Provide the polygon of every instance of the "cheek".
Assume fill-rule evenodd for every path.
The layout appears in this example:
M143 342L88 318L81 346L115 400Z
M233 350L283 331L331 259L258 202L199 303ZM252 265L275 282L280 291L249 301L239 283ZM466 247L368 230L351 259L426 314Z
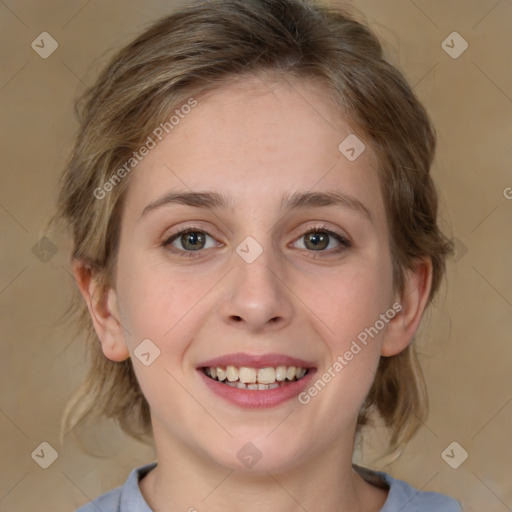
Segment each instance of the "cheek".
M391 266L389 262L382 260L367 264L351 265L337 271L328 273L315 279L305 277L301 286L302 296L307 297L306 303L326 326L331 344L342 350L348 341L355 339L360 332L371 326L391 307L393 295Z
M323 394L323 398L317 401L317 406L330 408L335 404L343 403L346 409L339 411L340 420L354 414L359 408L371 386L380 357L382 338L389 321L394 317L391 266L389 259L376 257L358 265L353 265L316 281L314 292L309 295L314 313L318 319L317 326L325 341L327 352L323 365L316 378L317 385L310 388L304 396L304 402L315 401L317 395Z
M331 417L331 423L328 429L333 437L345 426L354 420L372 384L380 358L383 335L389 322L394 316L389 285L392 281L384 275L381 281L376 280L378 274L369 271L361 273L355 272L344 279L326 281L329 285L329 291L316 294L315 301L322 308L315 312L321 320L316 324L324 337L326 356L311 385L300 397L300 403L313 409L317 418Z
M186 407L187 397L179 383L184 378L184 367L188 367L188 350L202 324L201 320L212 307L205 298L216 281L212 276L203 276L180 271L176 269L171 270L163 264L155 265L141 263L130 268L121 266L118 283L119 293L122 298L120 306L125 329L125 338L132 356L135 373L145 396L157 413L164 411L172 404L174 408L183 412L181 408ZM149 353L149 365L145 364L143 354Z
M174 349L179 340L175 334L180 331L183 325L188 324L191 314L206 295L215 282L213 276L201 276L188 270L172 269L164 263L155 264L144 260L140 261L124 261L120 260L118 272L118 289L120 300L120 310L125 328L127 332L126 337L129 345L132 350L142 339L147 338L154 340L157 345L163 348L172 341Z

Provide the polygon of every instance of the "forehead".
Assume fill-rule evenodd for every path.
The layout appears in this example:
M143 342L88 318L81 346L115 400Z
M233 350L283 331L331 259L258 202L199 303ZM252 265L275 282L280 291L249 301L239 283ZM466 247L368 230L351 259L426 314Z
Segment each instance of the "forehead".
M196 97L197 105L188 114L180 116L179 124L144 158L130 178L127 200L139 212L155 197L169 190L203 191L216 190L232 198L235 207L257 193L262 198L281 202L283 195L300 190L335 190L356 196L375 210L382 206L376 170L378 163L369 143L357 159L350 161L340 150L339 145L348 137L365 137L357 134L329 98L327 90L318 84L285 78L272 80L253 77L236 80Z

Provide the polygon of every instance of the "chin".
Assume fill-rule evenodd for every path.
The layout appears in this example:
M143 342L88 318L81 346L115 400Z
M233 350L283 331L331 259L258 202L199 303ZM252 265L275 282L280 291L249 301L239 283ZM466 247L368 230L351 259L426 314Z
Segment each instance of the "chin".
M282 473L292 469L302 463L305 457L304 448L307 444L303 439L297 442L276 435L274 439L245 435L247 436L238 436L223 447L219 445L220 451L211 454L212 459L219 465L231 471L255 475L271 473Z

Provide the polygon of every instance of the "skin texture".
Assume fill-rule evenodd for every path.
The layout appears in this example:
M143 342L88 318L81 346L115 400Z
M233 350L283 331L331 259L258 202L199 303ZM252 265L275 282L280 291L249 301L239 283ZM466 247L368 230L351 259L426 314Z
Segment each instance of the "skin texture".
M343 120L320 86L303 81L258 79L243 78L197 98L198 106L148 155L132 174L122 214L119 256L112 287L105 297L97 297L95 279L79 261L74 263L75 278L88 303L105 356L117 362L131 356L137 376L151 409L158 465L140 484L144 496L154 511L189 509L294 511L298 510L379 511L388 493L365 482L351 468L357 413L370 387L380 356L397 354L411 342L421 320L431 283L431 265L425 260L406 274L406 290L402 298L394 292L387 222L376 170L378 164L370 146L352 163L338 149L338 144L355 131ZM295 398L267 409L242 409L211 393L195 370L202 361L236 351L252 354L281 353L310 361L322 375L365 328L372 326L398 300L403 309L305 406ZM281 197L298 191L335 192L351 195L367 207L371 220L358 211L340 205L281 210ZM169 191L219 192L229 197L229 208L202 208L170 203L140 215L147 205ZM207 234L204 249L186 252L179 236L166 247L163 243L184 226ZM314 248L307 233L319 227L333 231L350 240L347 248L331 236L325 248ZM149 366L142 365L132 352L147 337L160 348L160 356ZM250 235L264 250L250 265L237 254L236 247ZM250 470L241 463L236 453L249 441L259 448L263 458Z

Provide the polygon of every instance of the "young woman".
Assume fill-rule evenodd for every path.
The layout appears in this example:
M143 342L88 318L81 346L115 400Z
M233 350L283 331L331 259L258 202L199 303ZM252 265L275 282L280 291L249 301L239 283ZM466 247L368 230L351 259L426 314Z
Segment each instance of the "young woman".
M61 185L59 209L73 233L72 267L81 294L81 318L93 326L89 377L66 415L67 429L90 411L116 419L124 430L138 438L151 434L158 460L134 470L124 486L99 497L80 511L255 511L460 511L457 501L435 493L418 491L387 474L352 465L355 437L373 410L381 416L392 431L390 450L398 450L410 439L426 412L424 386L413 343L422 315L438 289L451 245L437 227L437 195L429 173L435 149L435 135L426 113L399 72L383 58L380 44L370 30L343 12L298 0L228 0L194 3L161 20L116 55L83 100L80 132Z

